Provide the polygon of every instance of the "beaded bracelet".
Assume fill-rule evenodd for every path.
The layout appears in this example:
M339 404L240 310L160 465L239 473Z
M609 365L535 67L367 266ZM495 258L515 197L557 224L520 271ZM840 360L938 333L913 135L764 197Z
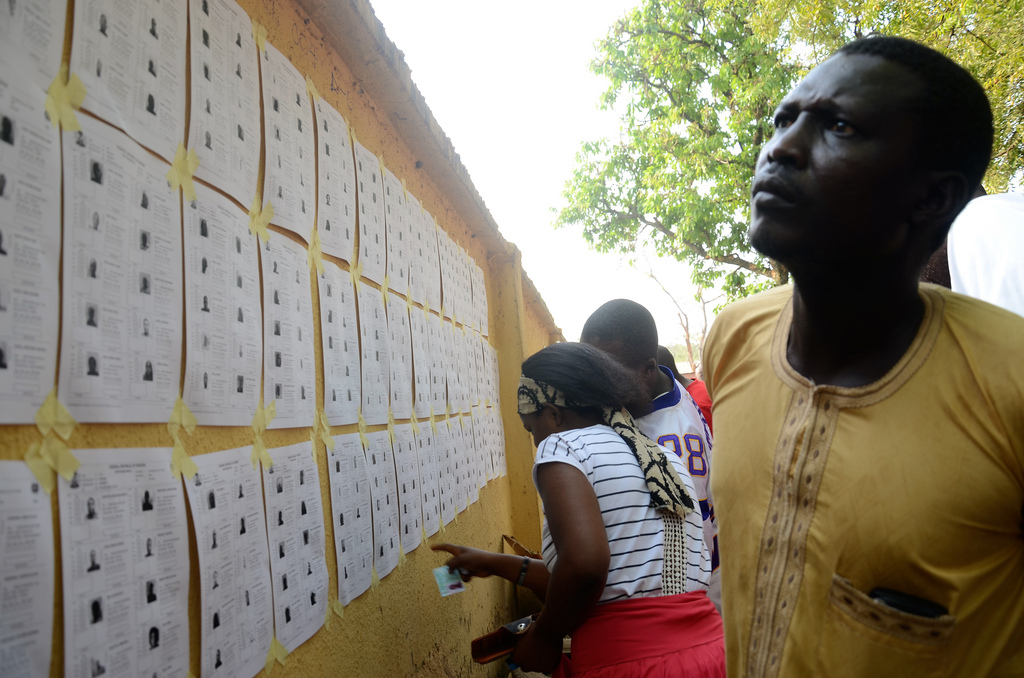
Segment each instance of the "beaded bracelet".
M524 582L527 576L531 559L528 557L524 557L519 575L517 582L517 585L523 585Z

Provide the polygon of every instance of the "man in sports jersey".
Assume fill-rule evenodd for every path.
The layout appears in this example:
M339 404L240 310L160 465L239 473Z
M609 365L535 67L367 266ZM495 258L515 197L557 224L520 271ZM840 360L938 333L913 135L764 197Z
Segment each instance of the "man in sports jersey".
M721 595L717 541L717 526L710 489L710 468L712 441L710 430L699 407L683 387L674 379L670 370L657 361L658 339L656 323L650 312L640 304L626 299L616 299L603 304L585 322L580 342L592 345L614 356L619 362L639 375L647 387L651 400L632 407L639 428L647 436L685 460L696 489L704 524L704 538L711 558L712 574L709 585L709 596L717 608L721 610Z

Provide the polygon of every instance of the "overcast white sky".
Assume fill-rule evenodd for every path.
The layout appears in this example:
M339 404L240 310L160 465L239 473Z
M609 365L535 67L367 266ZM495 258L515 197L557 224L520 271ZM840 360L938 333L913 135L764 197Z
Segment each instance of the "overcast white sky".
M632 298L648 307L657 319L662 344L683 342L673 303L643 271L632 268L617 255L600 255L588 249L579 229L553 230L554 208L561 206L564 182L571 174L576 153L583 141L618 136L618 120L614 113L598 110L597 103L608 82L592 74L588 65L597 52L594 45L637 0L521 0L513 4L473 0L369 0L388 35L404 53L415 81L439 123L451 140L505 237L523 250L523 264L568 340L577 340L586 317L603 302L618 297ZM688 267L675 261L655 263L658 276L690 310L692 321L698 312Z

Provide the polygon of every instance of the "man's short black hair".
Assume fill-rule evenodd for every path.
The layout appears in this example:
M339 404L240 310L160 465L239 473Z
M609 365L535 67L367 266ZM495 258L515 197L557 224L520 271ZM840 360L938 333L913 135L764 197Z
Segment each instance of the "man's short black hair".
M585 343L600 342L620 342L622 347L620 358L631 368L638 368L657 355L658 341L657 327L653 316L644 306L627 299L616 299L603 304L586 321L581 334L581 341Z
M921 125L919 145L923 160L937 170L954 170L963 172L969 183L969 193L973 192L983 177L991 157L994 133L991 108L984 89L967 70L938 51L909 39L887 36L876 36L857 40L842 47L838 52L849 55L872 55L900 64L918 77L924 89L915 106Z

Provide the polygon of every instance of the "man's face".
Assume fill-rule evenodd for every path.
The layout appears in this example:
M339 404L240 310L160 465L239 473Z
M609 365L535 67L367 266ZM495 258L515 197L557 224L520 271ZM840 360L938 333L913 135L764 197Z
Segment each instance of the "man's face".
M639 367L629 365L627 361L629 354L624 343L618 340L603 340L589 337L585 339L581 338L581 342L592 346L607 353L623 366L637 374L645 385L649 395L654 398L658 373L656 362L652 360Z
M792 268L885 260L905 243L911 211L925 198L926 173L920 166L916 146L919 123L911 107L922 86L916 77L899 65L876 56L839 54L816 68L783 100L775 114L775 134L759 155L752 190L750 236L752 244L761 252Z

